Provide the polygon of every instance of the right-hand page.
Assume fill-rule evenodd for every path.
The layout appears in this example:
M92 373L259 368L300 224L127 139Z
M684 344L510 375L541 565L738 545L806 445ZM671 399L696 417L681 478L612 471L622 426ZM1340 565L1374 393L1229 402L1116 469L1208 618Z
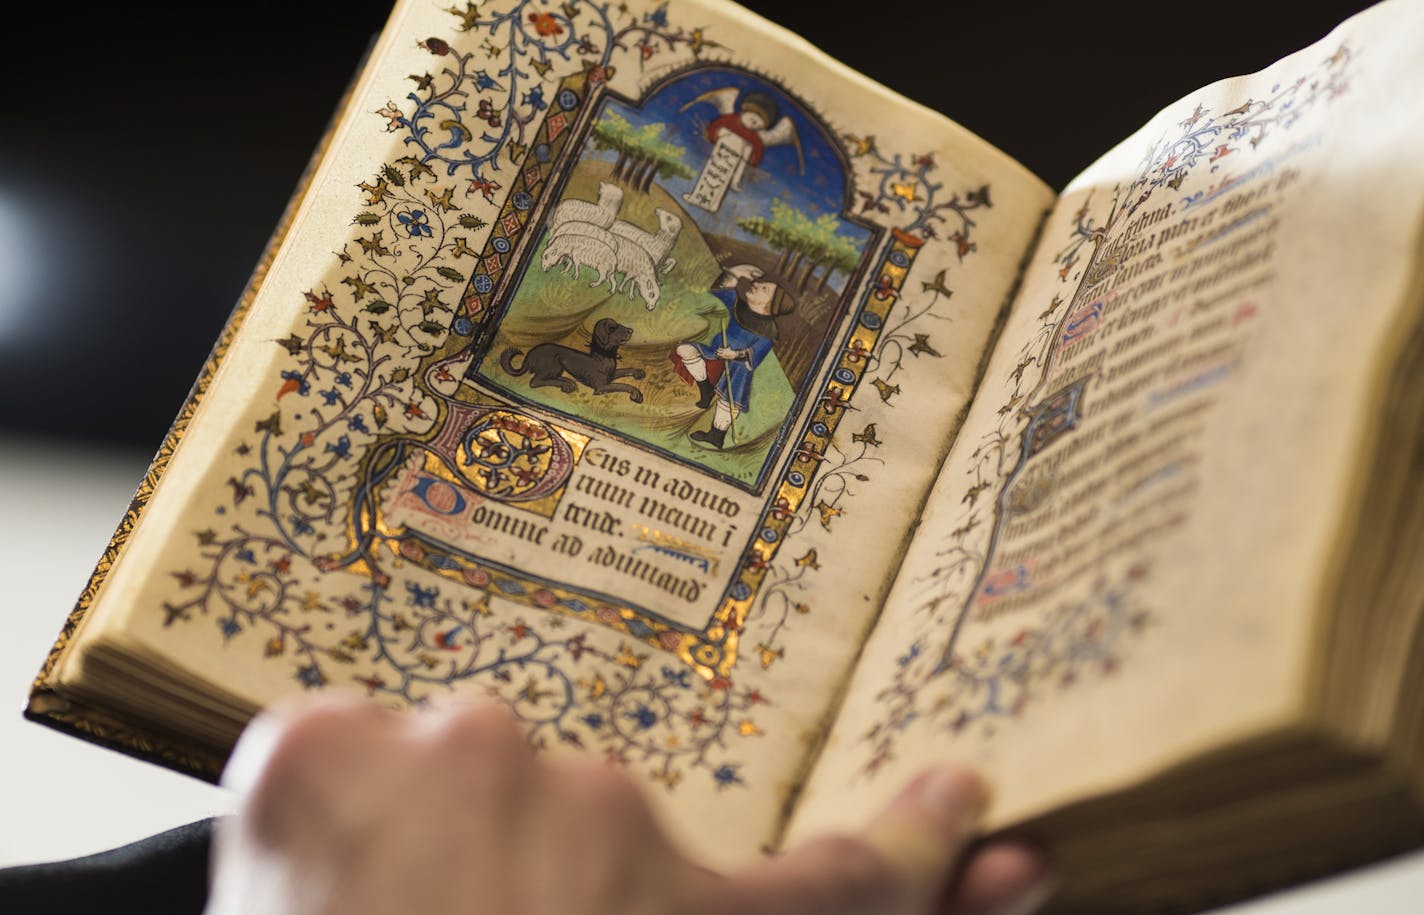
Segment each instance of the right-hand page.
M949 756L977 764L997 787L991 825L1005 825L1077 799L1121 788L1238 738L1275 731L1301 717L1319 613L1376 414L1369 411L1416 309L1407 294L1417 269L1424 119L1414 94L1424 83L1424 7L1396 1L1354 18L1323 41L1252 76L1217 83L1167 109L1071 183L1050 218L993 358L791 827L792 836L854 822L927 762Z

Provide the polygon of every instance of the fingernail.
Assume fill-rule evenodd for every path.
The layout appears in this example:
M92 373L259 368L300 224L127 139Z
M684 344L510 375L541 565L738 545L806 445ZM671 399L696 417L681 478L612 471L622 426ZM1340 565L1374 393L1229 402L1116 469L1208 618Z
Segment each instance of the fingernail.
M902 796L905 801L914 803L932 812L954 830L975 825L988 806L989 795L987 787L981 778L971 770L955 766L945 766L925 771L908 785Z

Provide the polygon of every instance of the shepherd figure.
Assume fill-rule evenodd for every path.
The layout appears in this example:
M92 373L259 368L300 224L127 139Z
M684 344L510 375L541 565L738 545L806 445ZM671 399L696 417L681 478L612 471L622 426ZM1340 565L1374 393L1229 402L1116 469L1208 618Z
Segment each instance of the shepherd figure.
M671 355L675 372L687 383L697 385L699 409L712 408L711 428L692 432L689 437L693 441L716 448L723 448L730 429L736 442L733 426L736 415L747 413L753 375L757 368L772 351L779 337L777 318L793 312L797 306L794 298L776 283L760 279L762 271L754 265L740 264L725 269L711 291L728 312L726 323L714 332L712 341L679 343Z

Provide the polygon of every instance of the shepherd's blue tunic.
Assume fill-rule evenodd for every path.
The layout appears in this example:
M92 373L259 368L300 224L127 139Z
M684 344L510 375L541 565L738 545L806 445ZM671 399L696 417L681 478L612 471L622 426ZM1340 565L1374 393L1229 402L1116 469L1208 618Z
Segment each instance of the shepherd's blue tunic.
M693 344L708 363L709 375L719 396L731 401L741 412L749 410L749 395L754 369L772 352L773 341L757 334L738 323L735 313L736 289L713 289L711 293L728 311L725 331L716 333L711 342ZM723 361L716 355L719 347L727 347L741 351L748 351L748 358ZM726 367L718 373L714 366Z

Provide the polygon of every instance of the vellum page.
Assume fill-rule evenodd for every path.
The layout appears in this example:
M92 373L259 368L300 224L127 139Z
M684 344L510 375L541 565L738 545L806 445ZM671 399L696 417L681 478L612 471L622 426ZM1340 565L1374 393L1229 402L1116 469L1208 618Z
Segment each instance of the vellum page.
M1218 83L1172 106L1073 182L1054 211L971 413L935 487L925 519L851 685L849 695L792 828L794 835L844 823L928 761L951 756L982 767L998 788L991 820L1000 825L1145 778L1197 753L1292 722L1302 711L1312 636L1335 549L1373 418L1363 408L1389 367L1414 306L1403 296L1413 272L1424 175L1416 164L1424 119L1403 87L1419 85L1424 9L1396 2L1351 20L1322 42L1253 76Z
M953 124L851 73L789 34L727 4L601 6L577 1L567 5L402 3L380 43L274 262L81 638L155 658L257 706L300 691L356 688L393 707L490 694L511 705L540 747L597 753L653 781L680 838L721 864L745 858L770 839L840 682L885 594L905 537L970 394L987 340L1052 192L1010 160ZM60 666L60 685L83 671L85 647Z

